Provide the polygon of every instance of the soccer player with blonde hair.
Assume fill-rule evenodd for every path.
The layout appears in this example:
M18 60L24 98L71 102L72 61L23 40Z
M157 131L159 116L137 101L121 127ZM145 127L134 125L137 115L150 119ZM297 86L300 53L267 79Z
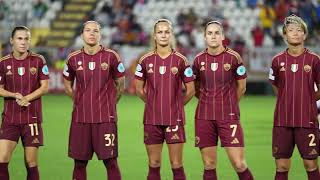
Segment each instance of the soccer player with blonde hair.
M296 144L303 160L304 166L309 180L319 180L320 177L318 169L317 160L319 153L319 139L316 102L320 97L320 91L314 91L314 84L316 84L319 90L320 82L320 57L315 53L304 47L304 42L307 37L308 31L306 23L299 17L295 15L291 15L285 18L283 26L283 36L288 48L284 51L273 57L272 64L269 74L269 79L277 97L277 101L274 114L274 122L272 142L273 155L275 159L276 167L276 171L275 180L287 180L291 162L291 157Z

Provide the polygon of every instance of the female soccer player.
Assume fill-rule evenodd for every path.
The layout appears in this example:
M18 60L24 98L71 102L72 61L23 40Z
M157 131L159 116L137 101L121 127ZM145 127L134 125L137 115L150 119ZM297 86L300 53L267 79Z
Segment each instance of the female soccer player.
M184 105L188 103L195 93L193 80L194 79L192 70L188 63L187 59L182 55L173 49L172 45L173 33L171 22L165 19L160 19L155 23L153 37L155 46L153 51L142 56L138 63L135 74L137 80L136 85L136 92L140 98L144 101L145 105L144 120L144 140L149 160L149 167L148 180L160 180L161 155L164 139L168 146L170 159L174 180L184 180L186 179L183 167L182 156L183 148L183 144L186 140L184 127L185 121ZM183 82L185 87L185 93L183 93Z
M24 147L25 164L27 169L27 180L40 180L37 164L38 166L38 148L43 145L43 133L41 125L42 119L41 96L48 92L48 85L49 73L45 59L41 55L30 52L29 50L31 39L30 31L27 27L19 26L13 29L10 40L12 46L13 52L10 54L1 58L0 65L0 96L4 97L4 107L0 132L0 180L9 180L8 164L11 158L13 152L20 138Z
M306 23L299 17L295 15L291 15L286 18L283 27L283 37L288 47L287 49L273 58L269 74L269 80L271 81L274 91L277 96L277 102L274 114L273 141L272 144L276 167L276 171L275 180L287 180L290 167L290 161L295 145L297 145L305 167L309 180L320 180L317 162L319 147L319 140L316 102L320 97L320 91L315 92L313 84L317 84L318 90L320 83L320 60L319 56L304 47L304 41L307 37L308 31Z
M217 180L216 172L217 146L218 138L220 136L221 144L225 149L233 167L237 173L240 180L252 180L253 176L248 168L244 158L244 139L240 121L239 101L245 92L246 88L246 69L239 54L227 47L223 46L224 34L223 27L221 23L217 21L211 21L206 24L204 38L208 47L196 56L194 62L193 69L195 77L196 95L199 98L195 116L195 130L196 140L195 145L200 148L204 166L203 180Z
M92 157L95 151L99 160L102 160L107 170L107 175L109 180L121 180L121 176L117 161L118 153L117 113L116 110L116 105L124 89L124 66L116 52L100 45L101 36L99 23L95 21L88 21L83 24L82 35L84 46L81 50L76 51L70 54L68 58L63 72L65 89L67 95L73 99L73 109L69 140L69 157L74 158L73 180L84 180L87 178L86 173L86 167L88 162ZM76 80L75 90L71 87Z

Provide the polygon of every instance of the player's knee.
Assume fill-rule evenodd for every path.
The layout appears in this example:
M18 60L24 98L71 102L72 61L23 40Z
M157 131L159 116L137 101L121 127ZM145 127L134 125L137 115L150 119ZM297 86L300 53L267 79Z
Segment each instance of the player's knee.
M216 161L215 161L211 159L207 159L209 160L204 160L204 163L205 169L215 169L216 167Z
M150 160L149 162L149 166L155 168L156 167L160 167L161 165L161 161L159 160Z
M9 153L2 152L1 154L0 152L0 163L5 163L9 162L11 158L11 154Z
M36 167L37 166L37 162L32 160L28 160L27 162L26 160L26 166L29 167Z
M247 165L246 165L245 161L237 160L239 161L232 161L232 164L234 168L237 172L242 172L247 169Z
M171 169L172 168L174 169L179 168L183 166L182 162L178 161L170 161L171 165Z
M277 167L277 171L280 172L284 172L289 171L290 167L290 165L286 163L278 163L276 169Z
M317 169L318 167L316 160L314 161L312 161L304 162L304 166L306 171L313 171Z

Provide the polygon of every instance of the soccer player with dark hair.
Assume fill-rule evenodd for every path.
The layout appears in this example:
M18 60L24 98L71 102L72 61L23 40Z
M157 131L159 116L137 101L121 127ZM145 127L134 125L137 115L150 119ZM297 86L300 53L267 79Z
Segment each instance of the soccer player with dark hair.
M160 19L155 23L152 37L154 41L154 50L141 57L136 68L135 76L137 80L136 85L136 94L142 99L145 104L144 119L144 139L149 161L149 170L147 180L160 180L161 153L162 153L163 142L166 141L168 148L172 171L174 180L184 180L186 179L183 167L183 144L186 140L184 127L185 121L184 105L188 103L195 93L193 80L194 79L192 70L185 56L174 50L172 46L173 36L173 31L171 22L165 19ZM185 93L183 93L183 83L185 87Z
M1 58L0 65L0 96L4 97L4 109L2 115L2 122L0 132L0 180L9 180L8 164L11 158L13 152L18 142L20 137L24 148L25 165L27 169L27 180L39 180L40 178L38 168L38 148L43 145L43 133L41 124L42 118L41 96L48 92L48 87L49 71L43 56L29 51L31 40L30 30L24 26L18 26L13 29L10 40L12 46L13 52Z
M238 175L240 180L253 180L253 176L247 166L244 156L244 136L240 121L239 101L245 92L246 88L246 69L239 54L230 48L223 46L224 34L223 27L221 23L217 21L209 21L205 27L204 38L208 47L194 58L193 71L196 78L195 82L196 96L198 99L198 104L195 115L195 146L199 147L202 157L204 165L203 180L217 180L216 172L217 148L218 136L221 141L221 146L225 148L231 163Z
M68 58L63 72L65 89L66 94L72 98L73 102L73 109L69 140L69 157L74 158L73 180L86 180L86 167L88 162L92 157L95 151L99 160L102 160L107 170L107 175L109 180L120 180L121 176L117 161L118 153L117 114L116 109L116 105L120 97L124 90L124 75L125 69L123 64L120 59L119 55L114 51L100 45L101 36L99 23L95 21L88 21L84 23L81 36L83 40L84 44L83 48L70 54ZM75 81L75 89L72 88Z
M274 122L272 142L273 155L275 159L276 167L276 171L275 180L287 180L291 162L291 157L296 144L303 160L304 164L309 180L320 180L317 162L319 147L319 139L316 102L320 97L320 91L315 92L314 87L315 83L319 90L320 80L320 57L304 47L304 42L307 37L308 31L306 23L299 17L295 15L290 15L285 19L283 27L283 37L288 47L286 50L273 57L272 64L269 74L269 79L277 97L277 101L274 114Z

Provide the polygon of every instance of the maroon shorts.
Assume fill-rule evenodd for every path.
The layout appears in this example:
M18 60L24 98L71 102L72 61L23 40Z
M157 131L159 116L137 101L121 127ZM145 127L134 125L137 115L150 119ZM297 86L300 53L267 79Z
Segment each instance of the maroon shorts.
M297 145L299 151L302 158L305 159L314 159L318 158L319 150L319 130L316 128L304 128L284 127L273 127L273 131L272 146L273 155L276 159L283 158L287 159L291 157L294 150L295 145Z
M69 149L68 154L71 158L79 160L88 160L92 159L93 153L95 152L99 160L102 160L117 157L118 155L118 142L117 127L116 123L80 123L72 122L71 124L69 138Z
M206 120L202 120L196 119L195 122L195 146L201 148L208 147L217 146L218 142L218 137L220 137L222 147L244 147L244 140L243 131L241 126L240 121L236 120L232 121L226 121Z
M165 140L167 144L181 143L185 143L186 141L184 126L176 125L167 126L159 125L153 125L145 124L144 127L144 143L148 145L155 144L162 144L164 141Z
M0 139L5 139L17 142L18 143L20 136L24 147L36 147L43 146L43 133L41 123L20 124L16 125L17 124L10 124L4 121L3 121L1 125L0 134Z

